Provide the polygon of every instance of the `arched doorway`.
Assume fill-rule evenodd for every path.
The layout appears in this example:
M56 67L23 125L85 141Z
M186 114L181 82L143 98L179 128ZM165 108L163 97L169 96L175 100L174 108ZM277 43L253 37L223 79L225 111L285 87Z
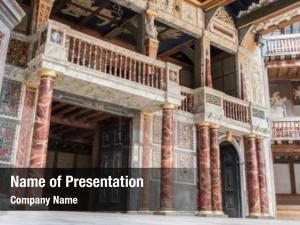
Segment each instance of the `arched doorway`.
M241 202L241 182L239 157L237 151L233 145L229 142L225 141L220 144L221 169L222 181L222 193L223 205L224 213L230 217L236 217L234 218L242 217Z

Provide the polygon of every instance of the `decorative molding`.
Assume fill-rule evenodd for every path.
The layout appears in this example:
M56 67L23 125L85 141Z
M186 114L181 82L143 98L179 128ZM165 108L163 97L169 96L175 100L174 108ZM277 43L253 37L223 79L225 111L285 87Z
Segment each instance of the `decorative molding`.
M224 7L219 7L219 8L216 13L215 16L218 19L228 24L233 27L235 27L235 26L234 22L232 18L225 9Z
M53 4L53 0L38 0L38 4L37 17L36 26L37 30L41 28L44 24L49 19L51 12Z
M252 108L252 113L253 117L260 118L258 119L263 119L264 121L265 117L265 112L262 110L256 108Z
M206 93L206 102L209 103L219 106L221 106L222 99L219 97L215 95L209 94L211 93Z

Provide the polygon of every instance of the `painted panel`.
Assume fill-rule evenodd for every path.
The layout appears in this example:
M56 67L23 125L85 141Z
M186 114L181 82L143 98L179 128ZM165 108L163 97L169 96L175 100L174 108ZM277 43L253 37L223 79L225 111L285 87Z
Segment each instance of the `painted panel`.
M287 164L274 164L274 172L275 188L276 194L290 194L291 192L291 186L289 169L289 165Z
M162 135L162 118L157 116L154 116L153 121L153 143L161 144L159 143L161 143Z
M13 120L6 119L0 118L0 162L7 163L12 163L13 161L14 153L13 155L14 143L15 139L17 122Z
M294 164L295 177L296 191L297 194L300 194L300 163L296 163L298 164Z
M193 148L193 125L180 122L177 122L177 145L178 147L192 150Z
M5 79L3 79L2 90L1 89L0 109L0 115L4 115L14 117L18 117L20 99L21 95L21 83L16 81Z
M300 83L298 82L282 81L271 81L269 84L270 90L270 94L271 112L272 116L277 118L284 117L289 117L300 116L300 96L299 92L300 88Z
M178 183L191 184L195 184L195 180L196 170L194 169L195 167L195 159L194 155L188 152L181 151L177 151L176 154L176 180Z

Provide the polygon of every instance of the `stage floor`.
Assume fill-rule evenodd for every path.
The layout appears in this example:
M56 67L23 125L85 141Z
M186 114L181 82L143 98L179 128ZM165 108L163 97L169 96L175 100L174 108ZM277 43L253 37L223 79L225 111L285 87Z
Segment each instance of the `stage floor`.
M166 216L152 215L130 214L108 213L99 213L77 212L55 212L41 211L37 212L33 211L12 211L10 212L0 212L0 224L11 225L87 225L171 225L242 225L251 225L255 224L272 225L299 225L300 221L283 221L270 219L266 220L246 219L212 218L206 218L191 216Z

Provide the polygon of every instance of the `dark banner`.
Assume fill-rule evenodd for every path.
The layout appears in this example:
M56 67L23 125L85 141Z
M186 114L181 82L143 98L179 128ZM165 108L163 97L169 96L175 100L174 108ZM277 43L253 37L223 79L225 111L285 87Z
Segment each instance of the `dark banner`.
M161 199L169 206L181 211L190 211L195 209L196 203L196 169L132 169L126 168L118 169L114 168L88 169L28 169L0 168L0 210L32 210L75 211L112 211L121 212L143 210L158 211L161 207ZM161 187L161 175L164 181Z

